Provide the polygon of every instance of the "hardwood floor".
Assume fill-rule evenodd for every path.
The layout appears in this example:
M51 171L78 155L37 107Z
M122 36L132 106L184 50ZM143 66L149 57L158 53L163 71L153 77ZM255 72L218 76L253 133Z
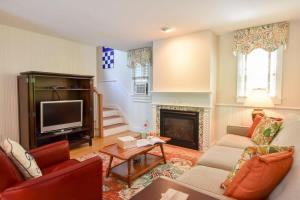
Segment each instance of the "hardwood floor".
M111 144L115 143L117 137L131 135L131 136L135 136L139 134L134 132L128 131L125 132L111 136L105 137L106 138L95 137L93 140L93 146L83 145L81 147L73 149L70 152L71 158L77 158L83 155L94 152L101 150L99 149L110 144Z

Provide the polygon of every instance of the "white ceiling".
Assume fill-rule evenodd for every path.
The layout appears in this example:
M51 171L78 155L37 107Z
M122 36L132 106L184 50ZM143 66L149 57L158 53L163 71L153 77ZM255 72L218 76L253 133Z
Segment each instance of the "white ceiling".
M251 26L287 20L295 20L300 19L300 0L0 0L0 23L15 26L22 28L83 42L94 45L104 45L119 49L130 49L147 45L151 45L151 41L167 37L183 34L200 30L211 29L217 33L221 33ZM176 30L170 33L164 33L159 30L164 26L174 27Z

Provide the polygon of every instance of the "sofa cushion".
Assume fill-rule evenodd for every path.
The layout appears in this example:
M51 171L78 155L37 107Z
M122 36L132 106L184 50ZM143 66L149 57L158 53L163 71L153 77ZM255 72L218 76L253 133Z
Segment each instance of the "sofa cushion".
M252 142L250 138L248 137L236 135L230 134L226 134L228 135L224 135L216 144L220 146L226 146L235 148L239 148L243 149L249 146L256 146L256 144Z
M246 136L247 137L251 138L254 131L258 124L259 124L263 117L259 115L255 115L257 116L255 117L251 126L248 130Z
M275 137L279 131L282 124L282 120L278 121L277 119L266 117L264 117L256 127L252 135L251 140L258 145L267 145L271 143L271 142Z
M296 147L300 147L300 133L299 135L300 127L300 121L298 120L293 120L289 121L284 121L284 122L281 129L278 133L277 135L271 143L273 145L292 145Z
M243 149L227 147L225 146L221 146L215 145L209 149L202 155L197 163L199 165L201 165L209 167L217 168L225 170L231 170L239 159L242 153L243 153Z
M220 188L220 183L225 179L229 172L230 171L203 166L196 166L190 170L185 173L177 179L179 181L192 186L198 188L211 192L221 195L224 193L224 190Z
M255 156L250 160L245 163L237 174L233 179L232 182L225 191L224 195L236 198L236 199L251 200L265 199L288 172L292 164L293 160L293 151L285 151L281 152L275 153L259 156Z
M294 161L291 169L287 175L271 194L269 199L274 200L279 200L283 199L296 200L300 199L299 184L300 186L300 155L299 151L300 147L300 121L296 118L285 119L282 130L278 134L274 140L272 141L272 145L291 145L295 146Z
M234 167L230 174L229 174L227 178L221 186L223 188L227 188L231 183L234 178L239 172L242 167L250 160L254 157L257 156L259 156L271 154L280 152L289 151L294 152L294 147L292 146L285 146L265 145L261 145L263 146L249 147L245 148L244 152L242 153L241 157Z
M42 169L42 171L44 175L47 174L57 171L61 170L68 167L79 163L80 162L74 159L70 159L72 160L69 160L62 162L58 164L53 165L49 167Z

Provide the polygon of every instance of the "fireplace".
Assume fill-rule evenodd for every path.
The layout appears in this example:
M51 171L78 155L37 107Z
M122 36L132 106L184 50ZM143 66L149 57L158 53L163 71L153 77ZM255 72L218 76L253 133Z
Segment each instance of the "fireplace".
M185 111L176 110L160 109L160 135L171 138L170 144L198 150L199 148L199 112Z

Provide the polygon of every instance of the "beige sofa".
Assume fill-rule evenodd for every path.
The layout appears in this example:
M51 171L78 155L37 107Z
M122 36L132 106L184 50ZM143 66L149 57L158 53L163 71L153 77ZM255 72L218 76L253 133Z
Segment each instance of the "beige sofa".
M237 127L229 126L227 129L227 135L223 136L218 142L204 153L200 158L196 166L178 178L177 181L210 193L216 198L221 199L232 199L223 195L224 191L220 188L220 184L224 181L231 170L240 157L245 147L255 145L249 138L245 137L248 127ZM294 163L289 173L274 190L271 194L268 199L273 200L300 200L300 157L298 154L298 146L300 149L300 121L296 118L285 121L283 127L271 144L278 145L291 145L295 146Z

